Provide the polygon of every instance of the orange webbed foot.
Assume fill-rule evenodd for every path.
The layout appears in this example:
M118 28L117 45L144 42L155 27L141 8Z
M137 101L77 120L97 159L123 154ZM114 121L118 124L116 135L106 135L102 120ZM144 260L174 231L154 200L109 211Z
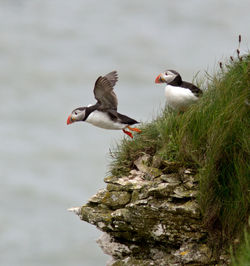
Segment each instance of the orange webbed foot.
M132 131L134 131L139 133L143 132L141 130L137 128L133 128L129 126L127 128Z
M129 136L129 137L133 138L133 136L131 132L127 131L124 129L123 128L123 132Z

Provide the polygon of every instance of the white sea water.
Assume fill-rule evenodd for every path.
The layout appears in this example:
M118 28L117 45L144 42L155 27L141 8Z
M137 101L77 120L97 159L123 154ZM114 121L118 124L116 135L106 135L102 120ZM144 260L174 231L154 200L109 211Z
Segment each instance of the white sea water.
M122 132L102 130L85 123L76 123L67 127L66 119L73 108L95 102L92 91L96 78L115 69L119 71L119 81L115 88L119 101L119 111L140 121L150 121L164 105L164 86L154 84L155 77L166 68L178 70L183 76L184 80L191 81L193 76L200 71L201 75L207 70L213 71L218 61L236 52L238 34L242 34L242 51L249 49L250 35L249 1L216 0L206 1L191 0L187 1L144 1L48 0L0 0L0 177L0 265L18 266L49 265L75 265L98 266L104 265L109 258L101 252L95 241L101 233L93 226L79 220L77 216L67 212L67 208L84 204L99 189L105 187L103 180L108 170L109 151L123 136Z

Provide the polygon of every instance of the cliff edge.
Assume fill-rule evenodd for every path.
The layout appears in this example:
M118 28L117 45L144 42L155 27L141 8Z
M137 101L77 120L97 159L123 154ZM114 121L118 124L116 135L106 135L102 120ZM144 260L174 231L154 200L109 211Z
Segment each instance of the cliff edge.
M194 265L207 265L215 262L212 258L212 251L207 242L208 233L202 225L202 219L200 209L197 201L198 187L198 180L195 169L187 168L183 167L180 163L164 161L159 158L153 158L145 153L134 162L135 169L131 170L127 176L118 177L112 176L105 178L107 185L106 189L101 190L90 199L87 204L78 209L74 209L81 219L96 226L99 229L105 232L98 242L104 252L112 256L112 261L107 265L181 265L186 263Z

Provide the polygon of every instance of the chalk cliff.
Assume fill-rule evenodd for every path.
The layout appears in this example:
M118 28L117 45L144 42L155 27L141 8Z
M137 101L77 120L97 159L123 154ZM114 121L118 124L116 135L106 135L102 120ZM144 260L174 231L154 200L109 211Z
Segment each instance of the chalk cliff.
M106 254L110 255L112 258L107 265L117 266L126 265L195 265L214 265L219 262L214 257L212 247L208 245L208 235L202 224L202 219L200 210L197 202L198 188L198 180L196 176L196 170L184 167L179 163L162 160L158 157L145 154L134 162L134 168L130 171L129 175L120 177L112 176L105 178L107 185L106 189L98 191L94 196L90 198L87 204L79 208L71 208L83 220L94 225L104 233L97 242ZM227 256L220 255L220 265L228 265L228 260Z

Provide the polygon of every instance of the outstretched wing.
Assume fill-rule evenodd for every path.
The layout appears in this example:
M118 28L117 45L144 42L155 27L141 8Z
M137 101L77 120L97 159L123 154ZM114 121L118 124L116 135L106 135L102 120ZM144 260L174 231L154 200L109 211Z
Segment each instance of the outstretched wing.
M113 71L104 76L108 79L108 80L113 88L118 80L118 75L117 71Z
M103 110L110 109L117 110L118 101L116 95L113 90L113 86L114 86L118 79L116 70L112 72L103 77L101 75L96 81L94 89L94 93L95 97L99 104L98 110Z

